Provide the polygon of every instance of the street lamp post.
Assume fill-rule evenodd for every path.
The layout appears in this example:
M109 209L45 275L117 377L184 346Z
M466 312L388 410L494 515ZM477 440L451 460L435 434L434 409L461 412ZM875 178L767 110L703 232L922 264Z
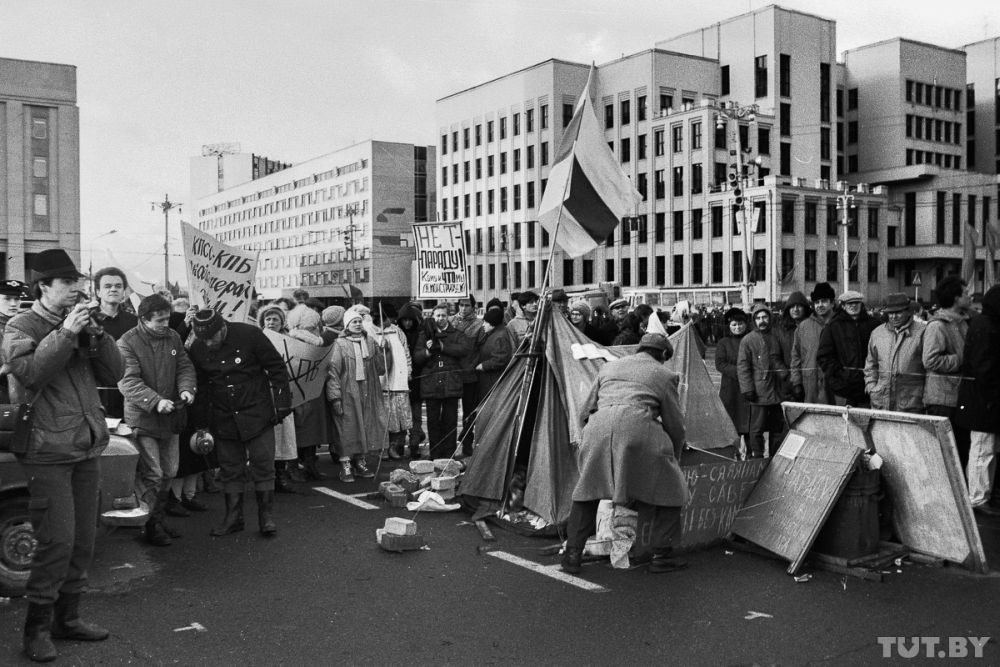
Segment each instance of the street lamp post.
M152 202L152 210L159 208L163 211L164 217L164 282L166 289L169 289L169 252L168 248L169 230L169 212L175 208L180 214L182 205L178 203L170 201L168 195L165 194L164 202Z
M354 217L359 211L359 205L356 203L345 207L349 218L349 226L344 230L345 240L345 245L347 249L350 262L350 271L349 278L347 282L350 302L354 303L354 296L352 287L355 276L355 262L354 237L357 227L354 222Z
M729 159L728 181L734 197L733 203L739 217L743 235L744 254L743 267L743 297L744 307L748 307L752 302L752 290L754 283L751 273L753 268L751 230L746 210L746 201L743 190L748 186L750 168L755 169L757 164L753 163L744 170L743 155L739 131L739 120L754 122L759 108L758 104L741 105L731 101L717 110L716 123L718 129L726 128Z
M854 195L849 193L847 184L845 182L842 192L837 198L838 204L838 209L842 211L842 218L841 222L842 232L842 269L843 291L849 290L849 278L850 264L848 246L849 211L855 208Z

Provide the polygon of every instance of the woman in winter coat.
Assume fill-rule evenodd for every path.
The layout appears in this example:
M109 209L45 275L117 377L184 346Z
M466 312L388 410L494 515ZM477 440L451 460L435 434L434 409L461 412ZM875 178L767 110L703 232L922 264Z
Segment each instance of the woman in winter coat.
M624 317L621 322L619 332L611 343L615 346L622 345L634 345L639 343L640 339L639 328L640 330L641 321L639 317L632 312Z
M412 425L409 436L410 458L417 459L420 455L420 446L426 437L423 427L423 405L420 390L420 380L418 373L412 372L408 383ZM419 302L410 302L401 308L398 314L397 323L405 338L412 364L423 321L423 314Z
M383 459L401 459L405 451L407 431L412 427L413 418L410 405L409 384L412 373L412 362L405 334L396 324L397 311L390 303L383 303L377 312L381 329L375 337L377 341L386 344L387 370L382 379L383 396L387 421L388 441L383 448Z
M124 399L124 421L136 431L140 458L136 476L136 484L140 497L148 504L150 513L144 531L145 541L156 546L171 545L171 536L162 524L172 480L178 470L179 452L178 432L183 425L178 422L177 412L193 402L197 386L196 373L178 334L168 326L172 305L160 295L152 295L143 299L138 308L138 325L121 336L117 343L125 364L125 373L118 385Z
M295 427L295 417L294 412L283 419L281 423L274 427L275 443L275 493L294 493L291 481L305 481L303 474L299 469L298 460L298 452ZM287 335L288 331L286 322L287 312L282 306L276 303L272 303L260 309L257 318L258 324L262 330L268 330Z
M731 308L724 314L723 319L728 334L718 342L716 350L716 368L721 375L719 396L737 431L742 436L747 436L749 432L750 416L750 404L743 396L740 390L737 367L738 353L741 339L746 335L749 325L749 319L746 313L738 308Z
M387 433L387 420L379 376L386 373L386 351L365 332L363 311L353 306L344 313L345 334L335 341L331 356L325 393L330 403L335 428L341 482L354 482L355 475L366 478L375 477L366 464L366 452L380 449Z
M498 309L486 311L484 318L483 338L478 350L478 361L475 367L478 376L477 399L477 404L482 404L489 394L513 356L513 338L503 321L503 311Z
M599 329L590 322L591 316L591 309L588 303L583 300L576 300L571 303L569 307L569 322L587 337L596 342L601 338L601 333Z
M330 442L329 432L332 420L327 402L322 394L294 408L294 424L298 463L302 468L306 480L322 481L327 476L318 469L317 446ZM305 343L318 347L324 347L324 341L320 334L322 327L321 316L314 309L306 307L301 309L293 309L287 316L289 336Z

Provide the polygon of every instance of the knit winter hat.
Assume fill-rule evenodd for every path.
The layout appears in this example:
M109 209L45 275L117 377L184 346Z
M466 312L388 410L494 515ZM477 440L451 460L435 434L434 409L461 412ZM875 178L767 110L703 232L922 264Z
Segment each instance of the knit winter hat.
M322 321L324 326L333 328L342 324L345 311L343 307L334 305L326 308L322 311Z
M582 300L577 300L570 303L569 308L570 312L576 311L580 312L583 316L585 320L589 320L591 315L591 309L588 303Z
M346 310L343 315L343 323L346 328L354 319L360 319L363 321L366 313L362 311L363 307L355 306Z
M261 309L261 310L258 314L258 324L263 330L264 326L264 321L268 315L277 315L280 320L280 324L279 329L284 329L286 326L286 313L281 307L275 304L270 304Z

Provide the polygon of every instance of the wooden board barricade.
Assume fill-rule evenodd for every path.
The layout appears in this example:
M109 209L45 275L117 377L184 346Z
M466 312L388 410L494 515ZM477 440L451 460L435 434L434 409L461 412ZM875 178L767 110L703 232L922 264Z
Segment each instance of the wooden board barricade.
M976 572L988 572L985 554L969 498L950 423L946 418L915 414L811 404L785 403L783 407L789 426L806 433L818 434L873 448L882 458L882 487L891 500L893 526L900 543L915 551L962 565Z
M844 441L793 430L786 435L781 446L734 520L732 533L792 561L788 571L792 575L797 572L852 473L863 450Z

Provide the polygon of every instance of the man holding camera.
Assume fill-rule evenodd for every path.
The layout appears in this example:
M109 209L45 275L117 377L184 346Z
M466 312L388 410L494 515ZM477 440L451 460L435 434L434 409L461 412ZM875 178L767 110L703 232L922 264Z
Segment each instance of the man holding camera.
M99 457L111 439L95 387L116 385L123 375L123 361L114 340L95 322L86 303L79 303L83 277L64 249L50 249L37 254L31 272L34 302L30 310L13 317L6 325L3 342L3 357L10 370L10 391L13 402L33 403L34 415L33 428L24 450L14 452L29 482L29 507L36 543L27 588L28 608L24 631L24 653L34 661L52 661L58 655L51 638L94 641L107 639L109 631L79 619L78 603L87 583L87 570L92 560L98 516Z
M432 322L424 324L424 330L419 334L414 354L414 364L421 368L421 396L424 400L427 412L427 428L432 458L442 457L449 458L455 453L457 440L456 435L458 400L463 394L462 359L472 352L473 341L450 322L447 306L440 304L433 309Z

